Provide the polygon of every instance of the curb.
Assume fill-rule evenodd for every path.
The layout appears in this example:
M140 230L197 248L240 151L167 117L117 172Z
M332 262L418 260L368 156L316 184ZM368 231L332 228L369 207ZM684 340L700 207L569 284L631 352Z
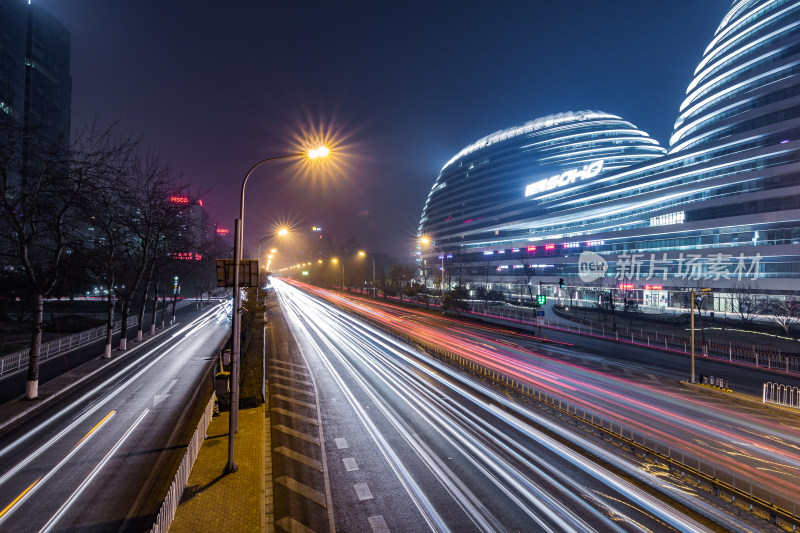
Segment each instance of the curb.
M0 406L0 411L4 406L12 407L21 403L26 403L30 405L21 411L0 423L0 432L15 423L31 415L51 402L63 396L79 385L117 362L123 360L130 354L136 351L161 335L179 325L178 321L174 324L165 328L152 337L143 340L137 345L115 358L107 359L107 363L84 375L60 389L53 392L48 396L33 401L25 400L23 395ZM73 370L73 371L99 361L103 361L102 355L86 362ZM68 372L51 380L54 381L68 374Z
M702 384L693 384L686 381L679 381L679 384L683 387L694 390L709 395L718 396L766 409L772 410L784 414L789 414L800 417L800 410L790 407L769 403L763 403L759 397L724 389Z

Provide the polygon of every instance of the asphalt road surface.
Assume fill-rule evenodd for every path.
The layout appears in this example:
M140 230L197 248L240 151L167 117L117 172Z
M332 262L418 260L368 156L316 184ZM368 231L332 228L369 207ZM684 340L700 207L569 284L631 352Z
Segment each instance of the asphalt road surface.
M127 354L115 353L120 360L69 394L53 402L10 432L0 435L0 531L143 531L151 527L212 388L212 371L218 351L230 328L229 309L216 303L201 310L183 312L180 323L148 342L130 347Z
M684 512L641 489L641 485L617 474L628 467L591 442L582 444L593 453L619 465L615 468L598 465L562 442L575 436L551 434L565 431L483 383L450 368L345 313L281 281L274 280L287 321L312 374L321 410L320 446L325 450L328 478L317 493L330 492L333 501L332 520L337 531L495 531L499 530L540 531L706 531L706 525L694 517L721 513L694 496L691 486L673 486L674 497L692 500L702 509L696 514ZM388 321L403 321L400 311Z

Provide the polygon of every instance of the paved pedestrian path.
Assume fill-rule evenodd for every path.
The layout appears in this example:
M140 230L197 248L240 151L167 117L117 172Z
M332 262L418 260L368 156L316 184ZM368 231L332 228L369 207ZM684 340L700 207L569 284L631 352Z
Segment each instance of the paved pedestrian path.
M239 429L235 436L234 458L239 468L237 472L227 475L223 473L228 457L228 412L224 412L213 419L207 431L207 435L193 468L174 520L169 529L170 533L225 532L259 532L272 530L271 523L267 530L265 505L272 505L267 500L265 490L265 427L264 406L240 410Z

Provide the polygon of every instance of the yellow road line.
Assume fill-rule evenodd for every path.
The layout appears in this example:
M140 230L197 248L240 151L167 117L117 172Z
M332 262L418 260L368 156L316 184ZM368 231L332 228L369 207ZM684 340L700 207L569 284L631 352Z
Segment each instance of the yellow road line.
M0 520L6 514L39 483L43 478L39 477L0 512ZM115 414L116 410L112 410L101 420L83 437L73 446L70 453L67 457L88 438L111 417ZM44 477L49 477L52 473L52 472ZM57 469L62 464L60 464L55 468Z
M20 494L6 507L0 512L0 519L20 500L41 480L42 477L38 478L28 487Z
M74 445L72 449L74 449L78 446L84 441L91 436L91 434L95 431L107 421L110 417L114 415L116 411L112 410L100 421L83 437Z

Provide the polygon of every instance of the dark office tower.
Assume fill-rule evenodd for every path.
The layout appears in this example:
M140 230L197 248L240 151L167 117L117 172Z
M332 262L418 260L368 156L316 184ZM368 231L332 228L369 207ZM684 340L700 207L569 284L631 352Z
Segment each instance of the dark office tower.
M0 0L0 119L9 120L21 125L24 112L25 84L25 58L27 15L28 8L27 4L20 0Z
M35 4L29 4L24 0L0 0L0 117L24 128L25 136L35 144L50 148L65 149L69 146L71 94L70 59L70 34L58 21ZM26 146L26 151L33 147Z
M36 5L29 5L27 16L24 125L32 135L41 137L43 142L47 144L55 143L64 149L69 146L71 96L70 57L70 34L57 20Z

